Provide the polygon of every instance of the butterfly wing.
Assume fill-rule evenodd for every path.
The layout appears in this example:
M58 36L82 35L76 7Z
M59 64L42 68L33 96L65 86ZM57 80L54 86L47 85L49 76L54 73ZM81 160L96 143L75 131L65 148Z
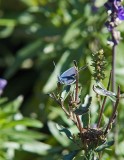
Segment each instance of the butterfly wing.
M76 71L75 67L71 67L71 68L67 70L58 77L58 81L63 84L68 85L72 84L76 81L75 77L76 73Z

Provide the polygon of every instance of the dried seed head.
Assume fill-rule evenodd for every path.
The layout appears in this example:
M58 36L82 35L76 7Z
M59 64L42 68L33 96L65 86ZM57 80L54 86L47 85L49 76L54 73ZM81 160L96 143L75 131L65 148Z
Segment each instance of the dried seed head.
M105 77L104 70L105 72L105 66L106 62L105 64L105 58L103 49L101 49L97 52L92 54L92 66L94 67L94 71L93 76L96 81L100 81L104 79Z

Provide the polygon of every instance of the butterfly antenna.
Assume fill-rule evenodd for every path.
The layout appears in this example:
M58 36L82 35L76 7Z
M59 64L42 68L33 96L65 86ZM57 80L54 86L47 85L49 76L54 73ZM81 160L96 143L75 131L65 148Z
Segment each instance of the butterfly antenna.
M56 68L56 65L54 61L53 62L54 68Z
M80 69L79 67L79 72L82 70L86 69L88 66L88 62L86 65L81 67Z
M76 68L77 68L77 61L75 60L73 60L73 62Z

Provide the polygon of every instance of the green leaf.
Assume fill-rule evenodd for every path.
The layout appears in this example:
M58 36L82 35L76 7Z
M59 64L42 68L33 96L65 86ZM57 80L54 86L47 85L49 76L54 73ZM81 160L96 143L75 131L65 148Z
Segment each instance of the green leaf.
M96 93L100 95L107 96L116 96L116 94L110 91L108 91L105 89L98 86L95 86L94 84L93 88Z
M7 112L0 110L0 119L4 119L10 117L8 116L12 116L17 112L11 111L12 112Z
M7 26L1 31L0 32L0 38L6 38L11 35L14 30L14 26Z
M6 112L17 112L23 101L23 96L19 96L14 100L13 101L0 105L4 108L1 109Z
M71 86L69 85L66 86L65 85L61 94L62 101L64 101L67 97L69 95Z
M39 140L44 139L47 137L47 136L41 133L35 131L29 130L23 128L21 131L21 129L17 130L11 129L4 129L4 130L2 129L0 133L0 136L5 135L10 139L12 140L10 141L20 142L18 143L26 142L30 142L32 140L41 139Z
M75 39L78 35L79 37L79 35L81 31L80 29L82 28L77 27L82 23L82 19L81 18L75 21L75 22L71 24L66 32L66 33L63 38L63 43L68 44L74 41L72 40Z
M89 126L90 122L90 112L88 112L89 110L90 105L92 100L92 96L91 98L88 94L85 98L85 101L83 105L85 109L83 110L82 108L82 111L78 111L84 114L82 114L81 119L83 123L83 127L85 128L86 127L87 128ZM83 113L83 112L84 112L85 113Z
M99 84L101 83L97 83L97 85L94 85L93 88L94 92L98 94L103 96L107 96L114 102L116 102L116 94L113 92L109 91L104 88L102 88L104 87Z
M37 51L40 51L42 46L42 42L41 39L37 39L39 40L33 42L20 50L19 50L17 54L14 62L12 66L6 71L5 76L5 77L10 78L19 68L25 59L31 58L37 56L35 55L42 53Z
M90 125L90 113L88 111L87 113L82 115L81 118L81 119L83 123L83 127L86 128Z
M29 152L35 153L41 155L46 155L47 153L51 148L52 147L48 144L42 143L43 142L34 141L30 141L32 142L25 143L22 145L22 149Z
M1 105L6 102L7 102L8 98L0 98L0 105Z
M67 155L63 156L63 160L73 160L73 158L77 155L80 150L76 150L72 152Z
M86 114L89 110L89 109L92 99L93 98L88 95L86 95L85 99L84 104L80 105L79 108L77 108L74 112L75 114L80 115Z
M26 126L31 127L41 128L43 126L41 122L35 119L28 118L24 118L20 120L14 120L10 122L9 122L6 124L4 124L4 128L9 128L14 127L18 125Z
M123 141L119 143L117 149L116 150L118 154L123 156L124 158L124 149L123 151L124 147L124 141Z
M104 0L101 1L97 0L95 2L95 6L99 8L100 7L104 5L106 1Z
M9 142L9 141L4 143L4 146L3 147L7 149L8 148L15 149L19 149L30 152L35 153L41 155L46 155L47 153L51 148L52 147L48 144L47 144L33 140L34 141L27 142L23 142L21 145L21 147L19 143L15 142Z
M109 148L110 147L114 144L114 140L106 142L105 143L97 147L95 150L97 152L103 151L105 148Z
M13 141L9 142L11 141L7 141L2 144L2 148L7 149L7 148L16 149L20 149L20 144L16 142L11 142Z
M61 133L60 135L60 133L56 126L56 123L55 123L51 121L49 121L48 124L49 129L52 134L57 141L63 146L65 147L69 145L70 141L70 140L67 139L63 134L63 137Z
M72 135L70 131L66 128L64 128L64 127L57 124L57 127L60 132L64 132L69 139L72 140Z

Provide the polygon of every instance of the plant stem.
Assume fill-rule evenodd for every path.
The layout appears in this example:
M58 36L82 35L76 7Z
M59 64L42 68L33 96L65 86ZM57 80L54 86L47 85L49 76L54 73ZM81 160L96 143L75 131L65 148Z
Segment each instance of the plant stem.
M110 126L115 118L117 109L119 103L120 93L120 87L118 87L117 98L116 102L113 109L112 115L109 120L108 124L104 133L106 135L107 134L110 127Z
M78 86L79 76L76 62L75 62L76 76L76 82L75 95L75 102L77 106L78 100ZM76 115L77 122L80 133L81 135L82 131L82 126L78 115Z
M113 45L112 50L112 92L115 92L115 67L116 53L116 45Z
M112 48L112 92L116 93L115 92L116 90L115 85L116 81L115 74L115 70L116 56L116 44L114 44ZM114 136L115 142L115 151L118 144L118 130L117 123L117 119L116 117L115 124ZM113 43L115 41L114 32L114 28L112 32L111 31L112 37ZM114 104L113 102L113 106L114 108ZM117 158L117 157L115 154L116 158Z
M88 150L86 151L85 152L85 156L84 160L94 160L94 151L92 150Z
M114 34L115 30L114 32L114 28L111 33L112 39L112 40L114 44L112 48L112 92L115 92L115 81L116 83L115 76L115 70L116 56L116 40Z
M107 97L106 95L103 100L102 106L100 111L99 120L98 118L97 128L101 127L100 126L101 121L102 119L102 115L104 110ZM111 80L112 70L110 73L109 80L107 88L108 91L109 89Z

